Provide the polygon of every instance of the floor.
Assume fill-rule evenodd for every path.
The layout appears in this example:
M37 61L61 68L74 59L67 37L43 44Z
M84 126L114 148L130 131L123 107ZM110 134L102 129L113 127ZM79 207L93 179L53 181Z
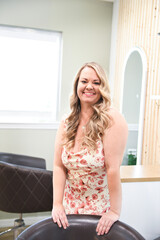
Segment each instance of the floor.
M0 240L15 240L20 233L25 230L25 228L29 227L27 226L25 227L23 227L18 230L14 231L11 231L6 233L2 235L0 235ZM0 233L9 229L10 228L0 228Z

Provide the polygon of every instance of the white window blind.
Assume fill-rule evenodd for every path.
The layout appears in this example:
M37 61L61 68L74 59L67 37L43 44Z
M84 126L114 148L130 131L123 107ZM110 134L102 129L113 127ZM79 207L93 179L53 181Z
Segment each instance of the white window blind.
M59 101L60 83L61 57L61 32L48 31L14 27L0 26L0 104L0 124L17 124L19 123L32 124L54 123L57 119L57 113Z

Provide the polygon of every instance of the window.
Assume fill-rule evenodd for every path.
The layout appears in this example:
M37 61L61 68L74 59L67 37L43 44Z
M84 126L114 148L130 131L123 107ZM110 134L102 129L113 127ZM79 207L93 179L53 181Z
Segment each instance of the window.
M15 124L16 126L22 124L32 124L36 126L36 124L46 125L55 123L57 119L57 114L59 102L60 82L61 58L61 42L62 34L58 32L24 28L0 26L0 87L1 91L0 96L0 125L2 126L6 124Z

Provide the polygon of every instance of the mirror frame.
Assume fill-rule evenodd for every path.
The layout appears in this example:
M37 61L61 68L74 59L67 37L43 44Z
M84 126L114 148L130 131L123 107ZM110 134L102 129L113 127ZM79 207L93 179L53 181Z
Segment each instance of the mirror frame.
M130 49L130 50L127 54L125 59L124 64L122 75L122 82L121 87L122 85L121 91L120 108L120 112L122 113L123 95L124 89L124 85L125 71L128 60L133 52L138 52L141 58L142 64L142 80L141 91L140 106L140 110L139 119L138 130L134 125L129 126L129 124L128 123L128 128L129 130L138 131L137 150L137 165L140 165L142 161L141 161L143 142L143 134L144 122L145 104L146 94L147 76L147 58L145 53L143 49L139 47L134 47Z

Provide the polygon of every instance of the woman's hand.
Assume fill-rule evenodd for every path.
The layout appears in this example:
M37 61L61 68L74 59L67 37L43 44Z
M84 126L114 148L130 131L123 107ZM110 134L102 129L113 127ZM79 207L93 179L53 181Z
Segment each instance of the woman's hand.
M62 225L65 230L69 225L68 222L64 208L62 204L55 204L53 207L52 212L52 216L54 223L57 223L59 227L62 227Z
M98 235L100 235L107 234L109 231L114 222L116 222L119 218L118 214L114 213L113 211L109 211L108 213L103 214L98 223L96 230Z

